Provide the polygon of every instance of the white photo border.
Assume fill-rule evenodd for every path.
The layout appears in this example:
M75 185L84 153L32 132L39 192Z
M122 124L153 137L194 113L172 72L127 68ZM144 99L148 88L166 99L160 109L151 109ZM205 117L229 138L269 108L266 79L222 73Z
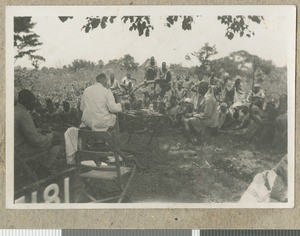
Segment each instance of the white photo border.
M211 6L205 5L185 5L181 6L177 5L167 6L148 6L143 6L6 6L6 25L5 29L6 51L6 207L12 209L115 209L129 209L149 208L153 209L164 208L294 208L295 186L295 103L296 99L295 94L296 42L296 6L292 5L218 5ZM149 203L124 203L120 204L108 203L95 204L95 203L44 204L14 204L14 197L14 127L13 123L14 117L14 58L13 35L13 20L14 16L59 16L63 15L78 16L98 15L99 11L103 11L108 15L149 15L154 16L183 14L190 15L199 15L199 12L203 13L213 10L214 14L253 14L264 15L264 12L273 11L288 16L290 34L287 35L288 39L287 52L288 57L287 68L288 121L288 203L266 203L252 204L230 203L161 203L157 202Z

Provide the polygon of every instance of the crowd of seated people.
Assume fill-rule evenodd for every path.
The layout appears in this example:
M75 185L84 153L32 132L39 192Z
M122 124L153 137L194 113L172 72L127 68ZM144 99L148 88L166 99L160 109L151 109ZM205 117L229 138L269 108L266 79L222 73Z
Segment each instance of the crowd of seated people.
M29 90L21 90L15 108L15 147L16 153L24 153L22 148L26 146L33 152L42 150L47 151L52 145L57 133L40 134L38 128L45 131L57 130L65 132L69 127L79 127L79 125L88 127L92 130L107 129L114 126L118 131L117 113L127 110L138 110L144 108L156 111L169 117L173 128L182 132L186 138L188 143L199 145L209 136L218 131L241 135L246 139L257 143L258 147L274 149L285 152L287 148L287 94L281 95L277 103L273 100L266 101L266 94L259 84L254 84L252 89L246 94L243 88L243 80L239 76L234 79L227 73L223 71L218 79L213 75L199 75L196 81L191 81L191 76L177 74L172 80L172 74L164 61L160 69L157 65L153 56L146 68L144 80L141 89L145 95L144 99L135 97L134 89L138 86L129 73L119 82L112 73L108 76L102 73L96 77L96 81L93 85L87 84L80 89L76 88L77 100L59 100L48 98L44 100L39 96L35 96ZM26 111L30 111L31 117L27 115ZM77 86L71 84L72 88Z
M175 80L171 82L170 93L165 95L163 101L166 105L165 113L173 118L173 123L175 128L182 128L186 137L188 142L195 143L195 139L199 141L200 137L207 135L204 130L218 130L243 136L245 139L253 141L261 148L278 149L276 150L286 151L287 145L287 94L281 95L277 103L272 99L266 102L266 95L260 84L254 84L252 89L246 94L243 87L243 79L237 76L233 82L229 74L225 72L218 78L212 75L205 80L200 75L197 82L189 82L191 76L185 76L183 80L178 74Z
M135 96L134 89L138 86L136 81L129 72L119 83L112 72L109 76L107 86L112 92L115 97L121 94L120 99L124 110L138 110L144 108L149 108L157 111L162 114L167 115L171 118L173 128L179 128L184 132L188 140L195 143L191 137L192 134L198 138L205 135L203 129L199 129L198 124L208 128L224 131L233 131L242 135L249 140L256 141L261 147L270 147L272 140L279 140L279 131L284 138L286 123L284 118L286 113L286 105L282 105L286 100L286 95L282 96L277 107L274 101L265 101L266 95L260 84L254 84L252 89L247 94L244 90L242 78L236 77L234 80L224 69L218 77L211 74L205 75L198 75L197 80L192 80L190 75L184 75L176 74L172 80L172 73L164 62L158 67L154 57L150 57L149 64L145 69L144 84L141 89L144 95L144 99ZM71 126L78 126L81 122L81 118L82 112L80 108L81 97L85 88L89 87L90 83L78 89L75 84L71 84L72 90L77 91L78 99L75 107L73 102L67 100L61 101L49 98L44 101L37 97L36 107L32 114L35 125L40 128L48 128L44 126L66 129ZM210 103L216 105L211 108ZM211 120L207 124L206 119ZM286 138L281 142L286 142Z

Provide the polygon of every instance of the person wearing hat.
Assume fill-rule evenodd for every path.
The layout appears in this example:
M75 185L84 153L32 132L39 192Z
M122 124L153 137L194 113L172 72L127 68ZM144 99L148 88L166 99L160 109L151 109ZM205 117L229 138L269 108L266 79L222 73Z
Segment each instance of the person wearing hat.
M247 102L252 103L259 107L261 110L263 107L263 106L265 98L265 92L261 89L261 85L259 84L255 84L253 88L253 91L250 91L247 98Z

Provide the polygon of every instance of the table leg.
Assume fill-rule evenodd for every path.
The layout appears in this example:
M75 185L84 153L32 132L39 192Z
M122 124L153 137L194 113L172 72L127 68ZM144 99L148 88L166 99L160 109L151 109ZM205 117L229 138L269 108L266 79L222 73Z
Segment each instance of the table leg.
M151 144L154 137L155 137L157 142L158 144L157 135L156 137L159 125L159 121L161 120L157 119L156 118L156 123L154 128L153 131L153 132L148 143L149 146Z
M127 142L128 145L131 140L132 142L132 136L134 132L134 125L133 127L134 123L135 122L130 121L130 129L129 136Z

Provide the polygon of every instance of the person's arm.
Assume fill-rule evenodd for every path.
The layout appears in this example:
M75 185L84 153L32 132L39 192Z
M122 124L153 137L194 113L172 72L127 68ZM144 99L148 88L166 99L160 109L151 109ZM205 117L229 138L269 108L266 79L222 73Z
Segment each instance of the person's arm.
M172 80L172 75L170 71L168 71L166 77L167 82L170 83Z
M262 124L262 120L260 116L256 115L255 115L252 113L250 113L250 119L251 119L255 122L259 124Z
M80 110L83 112L85 108L85 101L84 103L85 91L82 96L82 98L80 104Z
M40 148L49 147L52 143L52 141L54 137L53 133L48 133L50 134L43 135L39 133L38 132L35 126L31 116L29 113L25 113L25 114L22 120L21 121L21 126L20 126L24 135L26 138L26 139L32 146Z
M182 100L181 98L182 102L186 97L187 99L188 92L187 88L186 90L185 88L182 93Z
M109 112L113 113L117 113L122 111L122 107L120 103L116 103L115 100L115 99L111 91L108 90L107 95L107 105Z
M117 89L121 89L119 82L117 80L115 81L116 83L116 87Z
M233 86L233 84L232 83L228 81L226 85L225 84L225 88L227 92L231 90L232 90Z
M194 92L198 92L198 88L199 84L196 83L196 84L192 86L191 91Z
M265 92L263 91L261 91L261 99L265 99Z
M251 102L253 94L252 96L252 93L254 92L250 91L246 99L247 102Z

